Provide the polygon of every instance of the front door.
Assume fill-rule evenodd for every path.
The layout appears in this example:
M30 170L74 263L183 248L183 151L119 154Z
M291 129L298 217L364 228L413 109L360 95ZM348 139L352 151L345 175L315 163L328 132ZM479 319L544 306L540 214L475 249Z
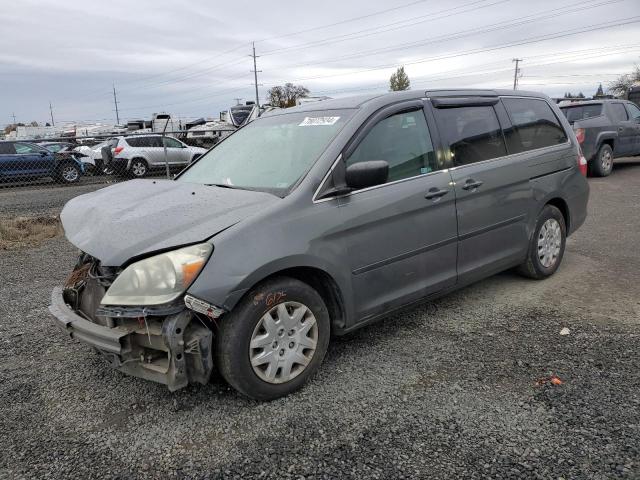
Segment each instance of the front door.
M437 159L421 101L408 105L395 106L376 115L365 128L369 132L360 136L356 147L345 153L347 167L358 162L373 160L386 160L390 166L388 181L384 184L354 192L340 199L339 213L343 229L341 233L347 246L357 318L362 320L397 306L411 302L455 284L456 280L456 223L455 198L449 173Z

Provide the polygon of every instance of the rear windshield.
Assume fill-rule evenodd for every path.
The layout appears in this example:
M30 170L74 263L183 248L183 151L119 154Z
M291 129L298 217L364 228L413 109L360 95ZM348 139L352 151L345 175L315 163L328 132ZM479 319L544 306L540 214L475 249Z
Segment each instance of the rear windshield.
M565 107L561 107L562 112L570 123L577 121L599 116L602 114L602 104L590 104L586 105L573 106Z

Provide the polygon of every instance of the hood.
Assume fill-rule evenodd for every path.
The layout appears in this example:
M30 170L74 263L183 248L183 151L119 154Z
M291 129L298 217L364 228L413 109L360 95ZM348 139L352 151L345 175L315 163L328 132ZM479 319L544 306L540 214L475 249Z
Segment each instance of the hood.
M240 221L265 209L281 199L268 193L223 188L169 180L154 180L140 179L121 183L87 194L75 197L66 204L60 215L67 239L83 251L98 259L106 266L120 266L132 257L160 250L203 241Z

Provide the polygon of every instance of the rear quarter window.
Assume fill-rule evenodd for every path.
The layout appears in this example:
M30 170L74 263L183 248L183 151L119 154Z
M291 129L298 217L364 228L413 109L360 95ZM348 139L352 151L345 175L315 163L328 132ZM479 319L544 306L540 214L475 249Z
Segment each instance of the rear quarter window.
M560 144L567 142L567 135L555 114L547 102L541 99L530 98L503 98L502 101L511 120L512 126L504 131L509 154L519 153Z

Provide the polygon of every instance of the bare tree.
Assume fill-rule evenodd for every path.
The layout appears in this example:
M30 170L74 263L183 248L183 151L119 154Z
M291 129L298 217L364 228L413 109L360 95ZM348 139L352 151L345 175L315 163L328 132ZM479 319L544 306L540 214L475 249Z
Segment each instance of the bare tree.
M306 87L294 85L291 83L287 83L283 86L277 86L270 88L267 94L267 98L270 104L282 108L287 108L295 106L299 98L304 98L308 96L310 92Z
M640 66L635 65L633 73L623 75L619 77L615 80L609 83L609 90L617 97L626 97L630 88L635 85L640 83Z

